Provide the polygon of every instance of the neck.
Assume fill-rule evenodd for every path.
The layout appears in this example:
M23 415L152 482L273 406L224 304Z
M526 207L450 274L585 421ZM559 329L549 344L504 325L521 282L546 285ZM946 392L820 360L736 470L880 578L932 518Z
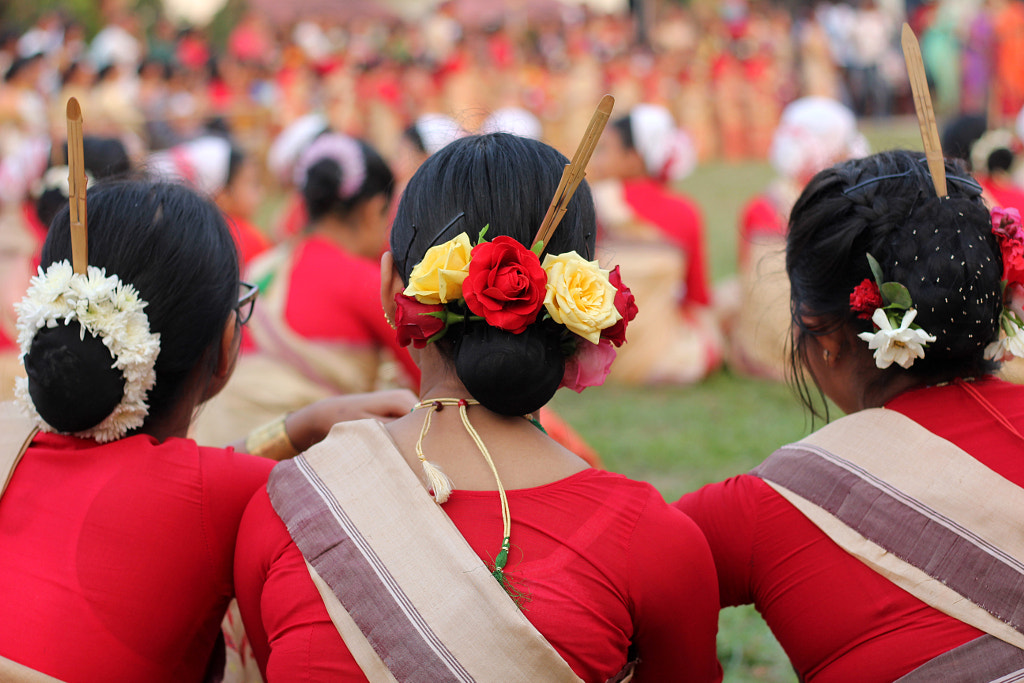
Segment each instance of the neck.
M330 215L320 218L312 226L311 233L322 237L334 243L350 254L365 256L360 226L353 221Z

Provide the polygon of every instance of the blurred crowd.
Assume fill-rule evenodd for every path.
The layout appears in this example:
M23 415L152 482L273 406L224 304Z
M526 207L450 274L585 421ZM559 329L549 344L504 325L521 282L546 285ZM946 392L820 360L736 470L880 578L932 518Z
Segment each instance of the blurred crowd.
M784 333L788 325L785 290L771 294L780 312L776 326L762 320L772 306L739 294L717 314L704 265L704 224L697 205L666 197L675 183L704 160L770 159L779 174L776 182L739 211L739 270L744 292L769 292L757 267L783 236L789 209L806 180L824 165L865 152L856 131L856 118L914 112L899 42L900 23L907 19L919 36L940 120L963 120L957 145L943 143L948 153L970 158L972 144L986 131L1010 127L1024 103L1024 4L1021 0L941 1L904 5L891 0L791 5L755 0L634 3L645 11L604 14L555 0L508 3L516 12L498 13L503 4L447 0L416 20L400 18L380 2L322 3L318 17L302 16L302 4L254 0L219 42L206 30L176 27L169 19L113 9L95 36L60 11L43 14L32 26L0 33L0 349L14 349L12 310L36 264L32 261L53 211L66 203L65 104L74 95L85 115L87 169L94 179L138 168L181 176L212 196L233 224L243 262L314 223L301 196L309 179L295 174L300 154L327 131L357 138L391 167L397 194L422 160L459 134L500 130L541 138L570 155L603 92L615 95L620 138L608 169L591 168L605 240L614 238L617 222L633 240L638 222L681 250L668 268L690 306L687 326L710 330L691 355L701 359L688 382L726 362L777 377L779 364L759 361L750 350L724 348L722 338L745 324L735 308L754 311L753 328ZM1018 185L1010 178L1021 144L1008 132L1010 142L999 142L995 168L985 145L975 171L993 179L992 195ZM268 187L290 197L276 225L254 224ZM635 155L636 177L623 177L624 155ZM1003 200L1004 205L1024 204L1024 196ZM668 141L686 140L679 155ZM651 292L677 291L654 282Z
M81 25L58 13L46 14L24 32L5 30L0 48L0 127L0 152L9 154L11 133L63 135L63 105L71 94L80 99L92 133L121 136L134 155L190 139L212 123L228 128L247 151L264 153L274 133L310 111L321 111L334 129L367 139L387 156L393 152L400 131L424 112L452 114L468 130L474 130L488 112L507 106L522 107L539 117L545 139L565 150L601 93L612 92L622 111L641 101L666 106L697 143L699 158L764 158L783 106L800 96L819 95L842 100L859 116L911 112L898 35L899 24L908 17L921 39L940 114L989 112L1015 113L1024 102L1023 42L1024 4L1015 0L995 0L982 4L939 2L918 5L907 17L903 7L866 0L859 4L819 3L794 10L781 4L735 0L719 3L648 3L650 16L600 14L552 0L547 3L524 3L538 14L521 13L500 22L460 10L470 3L449 1L417 21L399 19L383 9L363 16L339 5L337 16L280 21L253 8L233 26L224 45L214 45L203 30L177 27L164 17L144 23L136 13L114 12L91 40Z

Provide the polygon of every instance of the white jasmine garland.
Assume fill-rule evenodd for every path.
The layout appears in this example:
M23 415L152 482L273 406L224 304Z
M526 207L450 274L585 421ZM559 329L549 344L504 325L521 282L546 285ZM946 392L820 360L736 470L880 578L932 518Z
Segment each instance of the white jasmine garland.
M112 356L112 366L121 371L125 381L124 396L109 416L96 426L74 435L85 438L92 438L101 443L118 439L129 431L142 425L149 411L146 399L156 380L154 367L159 351L159 334L150 333L148 319L143 309L147 306L132 285L124 283L115 275L107 276L104 269L89 266L85 274L74 273L69 261L51 264L45 272L40 266L38 275L32 278L28 291L20 303L16 303L18 339L22 361L29 352L36 333L44 327L51 328L77 320L82 328L82 339L86 332L100 337ZM16 398L27 413L39 421L43 430L57 432L39 416L29 396L27 379L19 378L16 385Z
M876 366L880 369L886 369L894 362L906 369L912 366L916 358L924 358L924 346L936 340L935 336L929 334L919 327L911 327L918 311L913 308L908 309L898 327L894 327L885 309L877 307L871 319L879 329L875 332L865 332L858 335L860 339L869 342L869 348L873 350Z

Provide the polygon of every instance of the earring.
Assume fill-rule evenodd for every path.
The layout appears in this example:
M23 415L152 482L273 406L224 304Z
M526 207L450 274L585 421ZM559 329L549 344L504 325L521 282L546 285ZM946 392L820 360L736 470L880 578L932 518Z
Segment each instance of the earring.
M393 330L397 328L394 322L387 312L384 312L384 319Z
M823 352L823 358L826 365L830 364L830 353L828 349L824 349Z

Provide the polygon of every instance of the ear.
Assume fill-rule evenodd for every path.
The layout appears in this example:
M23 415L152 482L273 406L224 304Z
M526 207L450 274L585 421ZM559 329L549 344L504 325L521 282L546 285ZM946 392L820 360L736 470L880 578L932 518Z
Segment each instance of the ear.
M237 322L237 312L232 310L225 323L219 343L217 363L212 375L209 379L199 402L204 402L212 398L220 392L226 385L234 370L239 353L241 342L241 327Z
M825 333L809 335L809 339L817 345L817 349L808 349L808 352L819 353L827 366L834 367L841 357L848 355L849 350L848 345L851 332L845 325L838 329ZM824 325L824 321L816 316L803 316L803 323L807 329L819 329Z
M241 340L241 327L237 323L237 312L232 310L225 324L221 337L218 361L214 376L219 380L223 379L225 383L233 371L239 352Z
M386 251L381 258L381 272L380 276L381 286L381 299L382 307L388 320L394 320L396 311L395 296L405 290L405 286L400 275L395 267L392 252Z
M846 336L841 329L828 334L820 335L815 338L817 342L823 351L825 363L830 367L835 366L845 348Z

